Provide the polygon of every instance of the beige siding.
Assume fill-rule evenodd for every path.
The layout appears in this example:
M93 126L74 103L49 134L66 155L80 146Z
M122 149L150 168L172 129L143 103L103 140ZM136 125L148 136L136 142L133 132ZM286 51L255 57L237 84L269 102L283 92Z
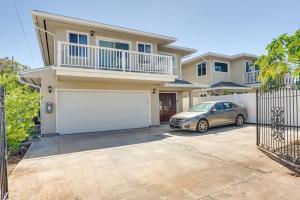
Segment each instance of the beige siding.
M241 58L230 60L222 58L214 57L210 57L206 59L209 60L208 71L208 76L200 78L201 77L197 77L197 71L196 64L202 62L203 60L204 59L199 59L190 63L184 64L182 68L182 75L184 80L190 81L195 83L212 85L221 81L230 82L234 82L240 84L244 84L245 66L245 61L252 61L255 59L253 58L241 57ZM220 72L215 72L214 69L214 62L224 62L229 64L229 71L228 73Z
M142 84L121 82L109 81L102 82L90 81L63 81L57 80L55 72L50 69L46 69L48 70L38 71L30 74L30 77L37 78L41 78L41 92L42 96L41 103L41 112L42 132L43 134L52 133L56 133L56 94L55 89L77 89L100 90L124 90L145 91L149 91L151 95L151 125L159 125L160 122L159 117L159 91L166 88L161 88L161 86L156 84ZM45 108L46 102L54 102L54 109L53 113L47 113ZM177 91L178 112L182 111L182 93ZM49 85L52 87L52 92L49 94L48 90ZM155 94L153 94L154 87L156 90ZM23 76L26 77L26 75Z
M206 76L202 76L198 77L197 66L197 64L202 62L205 60L197 60L197 61L187 64L186 63L183 67L182 65L182 76L183 80L186 80L191 82L194 83L209 85L211 84L211 63L209 62L207 62L207 72Z
M177 58L177 65L174 69L174 74L180 78L182 77L181 72L181 68L180 63L182 56L178 51L174 50L168 50L164 49L159 51L158 43L155 39L151 39L147 38L134 36L135 35L126 34L110 31L94 29L91 27L77 26L66 24L55 22L48 22L47 26L47 30L55 34L55 41L52 40L52 36L48 35L48 47L50 50L50 56L51 60L50 63L53 63L53 58L54 42L57 46L58 41L68 42L68 31L80 32L88 34L89 45L93 45L97 46L97 39L102 37L103 38L109 38L115 40L128 41L130 44L130 50L137 51L137 46L138 42L148 43L152 45L152 50L154 54L159 54L160 52L166 54L175 54ZM42 44L42 48L46 53L46 43ZM91 37L91 31L94 31L94 35ZM55 60L53 65L57 65L57 61ZM45 55L45 59L49 59L47 55Z

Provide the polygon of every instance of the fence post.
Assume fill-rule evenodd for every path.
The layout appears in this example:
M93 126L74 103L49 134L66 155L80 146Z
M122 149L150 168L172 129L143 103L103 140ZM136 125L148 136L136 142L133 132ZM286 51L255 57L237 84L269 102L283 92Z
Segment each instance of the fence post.
M1 145L0 154L0 164L1 192L1 200L5 200L8 199L8 184L7 165L7 146L6 137L5 110L5 96L4 87L0 85L0 135L1 142L0 147Z
M256 89L256 144L258 147L260 139L259 136L260 138L258 123L258 109L259 111L258 106L258 89Z

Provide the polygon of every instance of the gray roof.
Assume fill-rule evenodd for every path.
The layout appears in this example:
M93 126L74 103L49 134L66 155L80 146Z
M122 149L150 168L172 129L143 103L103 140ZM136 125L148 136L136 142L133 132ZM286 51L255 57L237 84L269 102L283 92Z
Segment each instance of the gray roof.
M179 79L175 79L175 81L171 82L168 83L175 84L191 84L192 86L192 83L184 80Z
M226 82L220 81L222 82L219 82L215 84L211 85L211 88L222 87L243 87L247 88L246 86L232 82Z

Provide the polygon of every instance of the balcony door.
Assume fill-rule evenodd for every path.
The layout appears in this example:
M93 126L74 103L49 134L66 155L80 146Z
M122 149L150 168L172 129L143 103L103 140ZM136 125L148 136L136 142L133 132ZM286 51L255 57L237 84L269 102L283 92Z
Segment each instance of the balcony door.
M103 47L103 49L99 50L99 66L100 68L121 70L123 66L125 66L125 68L128 68L129 64L129 52L126 52L130 50L130 42L126 41L122 41L105 38L100 38L97 40L98 46ZM123 52L121 51L114 51L111 49L122 50L127 50ZM125 59L122 59L124 55ZM108 48L110 49L105 49ZM124 65L123 64L125 61Z
M161 93L159 94L160 112L160 122L165 122L169 121L172 116L176 114L177 111L176 106L177 108L176 101L176 93Z

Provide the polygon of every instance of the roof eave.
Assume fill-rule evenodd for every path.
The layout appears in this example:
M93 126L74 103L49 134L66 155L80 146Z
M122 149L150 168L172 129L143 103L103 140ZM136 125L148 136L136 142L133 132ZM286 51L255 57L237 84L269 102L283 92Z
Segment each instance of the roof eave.
M34 16L57 20L57 21L61 21L80 25L91 26L96 28L114 31L130 34L137 35L143 37L153 38L154 39L164 41L161 43L166 45L177 41L178 40L174 37L166 36L158 34L147 32L137 30L133 29L125 28L119 26L115 26L107 24L77 18L60 15L41 11L35 10L34 9L31 13L33 17Z

